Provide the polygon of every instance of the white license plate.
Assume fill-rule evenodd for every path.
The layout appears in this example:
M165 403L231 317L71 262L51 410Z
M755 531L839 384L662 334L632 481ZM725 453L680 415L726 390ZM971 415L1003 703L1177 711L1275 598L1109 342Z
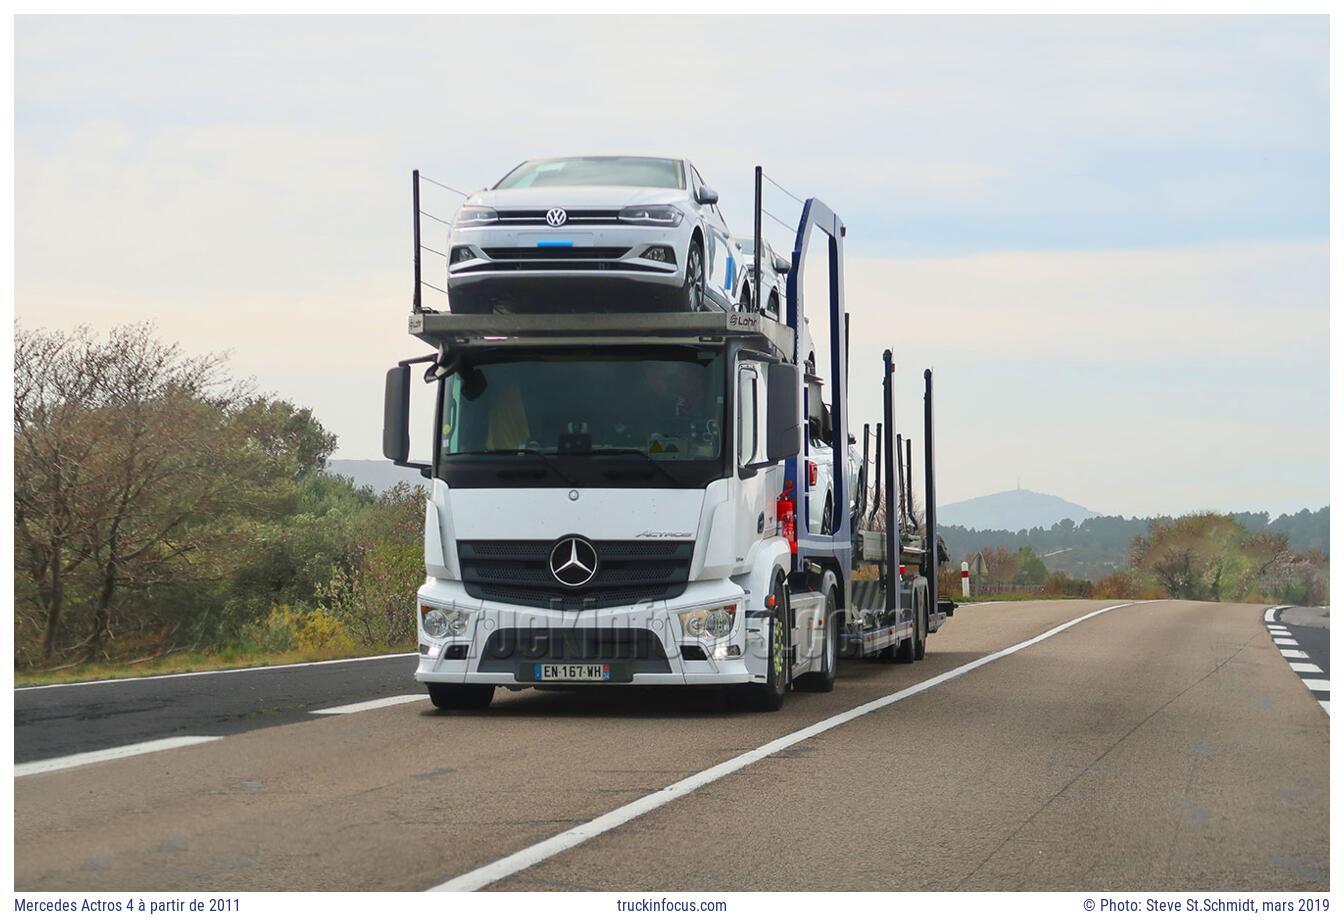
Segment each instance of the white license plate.
M540 681L590 681L597 682L611 680L610 664L535 664L534 669L534 679Z

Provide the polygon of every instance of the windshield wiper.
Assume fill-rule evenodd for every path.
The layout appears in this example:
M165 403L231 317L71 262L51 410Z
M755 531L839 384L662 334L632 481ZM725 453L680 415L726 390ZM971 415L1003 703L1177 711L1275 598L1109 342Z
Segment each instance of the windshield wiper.
M646 451L633 447L611 447L607 448L596 448L581 454L594 456L607 455L629 455L641 457L671 482L675 485L680 486L680 480L659 461Z
M462 451L456 451L445 455L444 460L462 456L492 456L519 455L534 456L540 459L544 465L567 484L573 486L578 484L563 472L548 455L539 450L531 448L517 448L513 449L481 449Z

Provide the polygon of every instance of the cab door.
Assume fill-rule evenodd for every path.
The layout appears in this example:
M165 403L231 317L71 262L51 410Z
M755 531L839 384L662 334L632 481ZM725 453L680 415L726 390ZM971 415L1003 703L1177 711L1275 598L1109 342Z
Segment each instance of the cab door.
M736 480L737 492L735 555L740 565L749 560L754 546L760 541L774 535L777 529L775 503L781 488L782 471L778 465L748 471L750 467L764 461L766 456L766 363L746 358L738 364L736 388L736 429L734 438L738 475Z

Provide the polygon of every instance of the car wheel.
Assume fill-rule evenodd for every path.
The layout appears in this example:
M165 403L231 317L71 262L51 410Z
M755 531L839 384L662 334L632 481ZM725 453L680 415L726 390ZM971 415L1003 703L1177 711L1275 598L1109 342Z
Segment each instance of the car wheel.
M821 523L821 533L824 535L831 535L834 531L833 508L833 500L831 495L827 493Z
M687 256L685 277L683 287L683 301L684 309L689 312L699 312L704 309L705 291L705 281L703 249L699 243L692 241Z
M774 318L779 318L779 312L780 302L777 292L772 292L769 298L767 309L767 313Z

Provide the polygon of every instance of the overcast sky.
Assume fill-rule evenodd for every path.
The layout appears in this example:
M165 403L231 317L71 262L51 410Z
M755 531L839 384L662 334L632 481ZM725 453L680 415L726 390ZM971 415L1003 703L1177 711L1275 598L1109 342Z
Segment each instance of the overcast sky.
M23 324L64 327L150 320L191 350L231 350L235 372L313 409L340 438L338 457L379 456L383 370L423 347L404 333L411 292L409 174L413 167L463 189L488 185L525 157L620 152L688 155L720 193L732 227L751 232L751 169L757 162L793 192L824 198L847 222L846 300L854 322L851 378L854 428L879 416L880 349L893 347L899 366L901 428L916 427L921 368L937 370L940 500L955 500L1021 486L1060 495L1102 513L1153 514L1201 509L1291 511L1328 502L1328 25L1322 17L724 18L19 18L16 29L16 311ZM774 191L766 207L790 221L798 206ZM424 205L450 215L455 201L445 193ZM791 249L790 233L768 226L778 248Z

